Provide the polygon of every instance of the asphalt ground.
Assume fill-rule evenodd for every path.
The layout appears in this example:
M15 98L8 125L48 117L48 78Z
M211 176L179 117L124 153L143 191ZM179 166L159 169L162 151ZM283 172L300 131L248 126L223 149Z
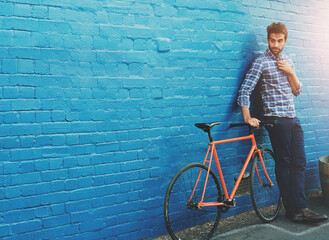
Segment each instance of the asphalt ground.
M215 235L211 240L280 240L329 240L329 220L324 222L315 224L299 223L294 222L288 219L284 215L284 210L281 211L277 220L271 223L265 224L259 219L254 211L251 211L230 217L222 218L220 222ZM310 209L319 213L329 216L329 201L324 198L320 192L308 196L308 200ZM170 240L171 238L167 235L153 239L156 240Z
M301 240L329 240L329 222L328 220L324 222L315 224L299 223L291 221L284 216L284 211L281 212L279 218L275 221L269 224L265 224L258 220L256 215L253 211L245 213L225 219L224 218L221 225L222 229L220 233L216 234L213 240L237 240L241 239L246 240L254 240L258 239L265 240L294 240L296 239ZM310 209L319 213L329 216L329 201L324 198L321 193L317 193L308 196L309 205ZM228 224L225 226L225 221ZM233 226L229 226L233 224Z

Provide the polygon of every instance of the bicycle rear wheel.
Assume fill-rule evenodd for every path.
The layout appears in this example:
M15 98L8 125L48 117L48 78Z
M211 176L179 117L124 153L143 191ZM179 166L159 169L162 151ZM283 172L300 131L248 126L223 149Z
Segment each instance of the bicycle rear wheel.
M275 174L275 164L274 155L272 151L268 149L265 149L261 151L264 164L267 173L270 179L274 185L271 186L270 182L265 173L264 168L260 159L257 154L254 160L251 171L251 176L250 187L251 197L252 203L256 213L260 219L264 222L272 222L277 218L279 213L282 206L282 202Z
M198 204L201 200L208 169L208 167L199 163L193 163L184 167L176 173L169 185L166 193L164 205L164 216L167 229L171 237L175 240L194 239L207 240L212 237L219 223L221 215L221 208L217 206L198 208ZM204 197L204 202L217 202L221 200L221 190L219 182L216 176L212 170L210 170L206 189ZM194 187L195 189L192 199L190 200ZM196 182L200 174L200 177L198 183Z

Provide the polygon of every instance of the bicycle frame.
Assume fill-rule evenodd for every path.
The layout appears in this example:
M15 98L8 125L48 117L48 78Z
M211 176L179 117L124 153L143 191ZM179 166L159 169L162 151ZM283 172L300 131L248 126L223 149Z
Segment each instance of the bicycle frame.
M215 161L222 186L225 198L228 202L232 202L238 187L240 183L248 165L251 159L255 155L253 154L258 153L265 175L273 187L273 184L267 173L262 156L261 150L257 148L256 141L253 133L247 136L246 136L210 142L205 158L203 162L204 166L208 162L208 170L205 183L203 190L202 198L199 204L198 203L198 208L202 208L208 206L224 206L228 205L224 202L204 202L204 197L210 170L213 158L215 159ZM230 195L228 193L223 175L219 161L219 160L215 145L219 144L233 142L247 140L250 139L252 143L252 146L246 160L244 164L237 180ZM196 182L190 198L189 200L192 200L193 196L198 184L201 174L201 170ZM261 185L262 185L261 179L260 179L257 167L256 165L256 172ZM209 151L210 153L210 159L208 160Z

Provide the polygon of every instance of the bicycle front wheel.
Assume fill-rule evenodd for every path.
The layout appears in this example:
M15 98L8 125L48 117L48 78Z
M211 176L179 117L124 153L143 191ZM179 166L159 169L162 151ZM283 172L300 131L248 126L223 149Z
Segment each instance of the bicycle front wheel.
M274 155L272 151L268 149L261 150L263 161L263 163L257 154L253 162L251 173L250 190L252 203L256 213L261 220L266 223L274 221L278 216L279 213L282 206L282 202L278 185L276 180L275 169L275 164Z
M221 208L217 206L210 206L199 208L198 205L201 200L207 175L208 167L202 164L197 163L193 163L184 167L174 176L169 185L166 193L164 205L164 216L167 229L171 237L175 240L194 239L207 240L212 237L219 223L221 215ZM221 190L219 182L216 176L212 170L210 170L204 197L204 202L217 202L221 200Z

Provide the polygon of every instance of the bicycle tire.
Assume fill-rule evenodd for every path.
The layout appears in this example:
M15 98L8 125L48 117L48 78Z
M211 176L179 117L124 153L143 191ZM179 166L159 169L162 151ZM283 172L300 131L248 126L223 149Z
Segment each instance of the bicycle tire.
M170 236L175 240L196 239L209 240L215 232L221 217L221 208L217 206L213 207L205 207L202 209L197 208L197 205L201 199L208 167L199 163L193 163L184 167L177 172L169 184L165 197L164 206L164 216L166 227ZM204 198L204 202L217 202L222 200L221 188L218 180L214 172L210 169L207 185ZM201 171L200 179L191 202L188 201L194 188L196 180L200 172Z
M261 152L265 167L266 170L271 180L274 185L270 187L270 183L266 176L260 159L258 153L255 157L253 162L251 171L250 190L252 203L255 211L257 215L263 222L268 223L274 221L278 216L282 206L282 201L278 185L276 180L275 169L275 163L274 154L271 150L267 149L263 149ZM258 170L259 176L257 175L256 166ZM261 179L262 184L260 183L259 178Z

